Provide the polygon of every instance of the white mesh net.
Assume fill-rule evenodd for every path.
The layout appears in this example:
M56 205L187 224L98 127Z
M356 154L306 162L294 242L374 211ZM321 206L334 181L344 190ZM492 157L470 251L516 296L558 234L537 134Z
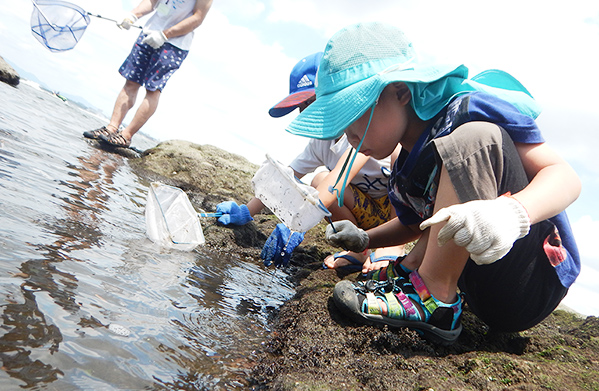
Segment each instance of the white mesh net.
M36 39L52 52L60 52L72 49L76 45L86 29L90 21L89 17L85 11L76 5L67 2L57 1L36 0L32 2L34 6L31 18L31 30Z

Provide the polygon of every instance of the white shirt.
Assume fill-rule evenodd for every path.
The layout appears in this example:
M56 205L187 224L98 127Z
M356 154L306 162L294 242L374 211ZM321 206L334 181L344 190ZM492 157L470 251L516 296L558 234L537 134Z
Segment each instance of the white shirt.
M344 134L339 141L311 139L305 149L291 162L290 167L297 172L303 175L310 173L320 166L324 166L330 171L336 166L338 161L350 146ZM390 172L390 157L381 160L377 160L370 158L350 183L355 185L361 190L374 198L378 198L387 195L387 185Z
M158 30L162 31L173 26L192 15L197 0L160 0L157 4L154 13L147 22L144 28L144 33L153 30ZM193 39L194 32L193 31L185 35L169 38L167 42L183 50L189 50Z

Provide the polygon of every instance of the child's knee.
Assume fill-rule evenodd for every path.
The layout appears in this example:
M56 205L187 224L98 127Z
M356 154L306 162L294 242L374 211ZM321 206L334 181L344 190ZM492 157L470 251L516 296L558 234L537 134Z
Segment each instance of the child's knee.
M323 180L328 174L329 172L327 171L325 172L321 172L315 175L314 176L311 182L311 186L315 188L317 188Z

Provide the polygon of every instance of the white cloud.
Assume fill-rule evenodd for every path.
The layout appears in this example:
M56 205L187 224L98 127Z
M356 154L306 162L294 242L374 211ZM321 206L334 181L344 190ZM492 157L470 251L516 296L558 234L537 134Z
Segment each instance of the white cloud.
M247 20L257 18L265 12L266 6L263 1L255 0L229 0L225 2L214 2L213 9L217 9L224 14L235 19L243 19Z
M595 241L599 238L599 220L597 220L598 216L585 215L571 225L578 243L579 250L584 264L594 269L599 271L599 254L595 245Z

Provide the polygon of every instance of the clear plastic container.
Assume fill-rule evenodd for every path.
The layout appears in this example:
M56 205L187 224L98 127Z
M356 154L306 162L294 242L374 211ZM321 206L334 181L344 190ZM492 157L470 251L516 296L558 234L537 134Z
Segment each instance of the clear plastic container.
M252 182L255 194L291 231L305 232L319 223L325 217L332 215L319 199L317 189L302 183L295 177L292 169L275 160L267 153L266 160L253 177Z
M184 251L192 251L196 246L204 244L205 240L200 222L197 213L191 204L185 192L178 188L153 182L148 193L145 213L146 223L146 232L149 238L154 242L165 247L178 249Z

